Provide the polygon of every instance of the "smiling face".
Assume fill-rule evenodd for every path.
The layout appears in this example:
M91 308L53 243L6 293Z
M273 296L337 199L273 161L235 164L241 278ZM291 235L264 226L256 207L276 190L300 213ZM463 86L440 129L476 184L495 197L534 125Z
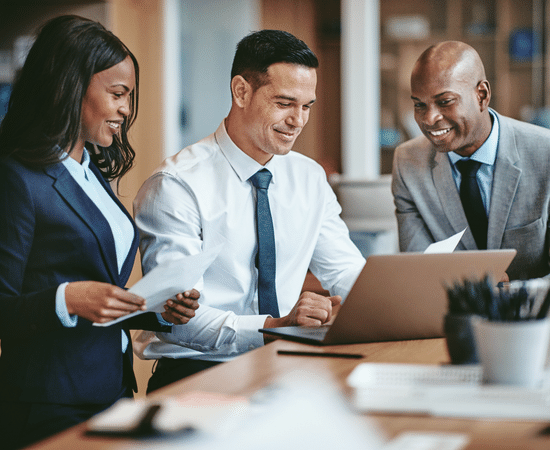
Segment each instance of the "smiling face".
M238 108L238 117L235 121L235 110L228 118L226 125L230 136L238 147L262 165L268 162L273 155L285 155L291 150L298 136L309 119L310 108L315 101L316 75L315 69L299 65L287 63L275 63L269 67L267 73L269 82L254 91L251 85L241 76L236 76L233 81L233 92L234 102Z
M417 62L411 77L411 97L414 103L414 113L415 119L422 132L431 142L436 150L442 152L453 151L462 156L470 156L478 149L489 136L491 128L491 121L488 111L488 105L490 97L490 88L488 83L485 79L478 80L478 74L473 70L467 60L451 63L438 59Z
M131 94L135 87L135 73L134 64L129 56L121 62L103 71L94 74L88 87L82 103L81 118L81 127L80 138L75 149L76 154L80 153L84 147L84 143L88 142L103 147L109 147L113 141L113 136L119 132L125 119L130 112L130 104Z

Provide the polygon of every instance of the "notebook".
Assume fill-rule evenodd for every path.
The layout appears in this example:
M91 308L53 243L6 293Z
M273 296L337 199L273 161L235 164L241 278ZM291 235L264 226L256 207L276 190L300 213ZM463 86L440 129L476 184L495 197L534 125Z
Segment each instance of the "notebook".
M332 324L315 328L297 326L259 329L262 333L300 342L321 345L344 344L443 337L443 319L449 307L445 287L465 278L481 278L487 274L497 283L516 254L514 249L494 250L458 251L450 253L402 253L387 255L374 255L370 256Z

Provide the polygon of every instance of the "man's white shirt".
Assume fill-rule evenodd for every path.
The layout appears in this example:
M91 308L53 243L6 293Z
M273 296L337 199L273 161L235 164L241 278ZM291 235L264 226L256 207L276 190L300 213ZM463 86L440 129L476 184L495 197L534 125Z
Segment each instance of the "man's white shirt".
M172 326L172 333L142 332L136 343L136 353L142 358L190 358L223 361L262 345L264 336L258 332L268 316L258 314L256 253L257 249L255 214L255 190L248 178L265 166L273 176L268 192L274 228L276 248L276 289L281 316L287 315L299 299L308 267L332 295L346 297L366 261L349 238L348 229L339 216L341 209L320 165L299 153L292 152L283 156L276 155L264 166L258 163L243 152L230 140L223 122L215 133L167 159L143 185L134 202L135 219L141 235L142 268L145 274L163 261L197 253L223 243L221 254L206 272L196 288L201 294L196 315L188 324Z

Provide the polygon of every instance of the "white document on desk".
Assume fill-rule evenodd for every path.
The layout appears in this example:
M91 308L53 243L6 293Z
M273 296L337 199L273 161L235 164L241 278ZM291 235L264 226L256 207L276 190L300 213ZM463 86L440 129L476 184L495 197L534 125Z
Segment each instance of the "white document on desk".
M92 325L104 327L109 326L146 312L164 312L163 306L168 299L181 292L192 289L198 282L208 268L214 261L220 252L223 245L222 243L211 249L195 255L188 256L175 260L171 260L158 265L130 288L129 291L146 299L147 310L131 313L106 323L95 323Z
M444 240L433 243L428 246L424 253L452 253L460 241L463 235L467 228L458 233Z
M550 390L548 373L538 388L526 388L514 386L482 384L482 366L423 365L370 363L359 364L352 372L346 381L353 390L353 402L356 409L363 412L405 413L424 414L443 417L478 418L517 420L550 420Z
M131 436L137 434L142 423L151 407L157 407L156 412L149 416L150 426L146 431L152 435L161 435L170 436L186 429L192 429L213 435L227 431L232 431L233 427L242 426L241 421L245 419L248 413L249 401L245 397L197 391L191 391L171 398L141 399L133 399L124 398L119 400L108 409L94 416L87 424L87 430L105 435L114 434Z

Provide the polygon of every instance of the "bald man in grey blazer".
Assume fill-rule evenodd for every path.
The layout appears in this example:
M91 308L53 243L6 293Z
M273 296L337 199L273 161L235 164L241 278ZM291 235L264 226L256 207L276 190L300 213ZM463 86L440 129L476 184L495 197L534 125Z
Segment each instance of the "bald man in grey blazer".
M515 120L501 115L489 108L491 93L480 57L473 48L461 42L447 41L428 48L417 60L411 76L411 92L415 110L415 120L424 134L399 146L394 156L392 185L399 230L400 251L423 251L432 243L446 238L468 227L457 249L462 250L513 248L518 251L507 272L510 280L540 277L549 274L549 245L548 224L550 200L550 130ZM462 177L457 162L470 159L479 163L476 177L486 216L486 240L475 238L463 206L459 192Z

